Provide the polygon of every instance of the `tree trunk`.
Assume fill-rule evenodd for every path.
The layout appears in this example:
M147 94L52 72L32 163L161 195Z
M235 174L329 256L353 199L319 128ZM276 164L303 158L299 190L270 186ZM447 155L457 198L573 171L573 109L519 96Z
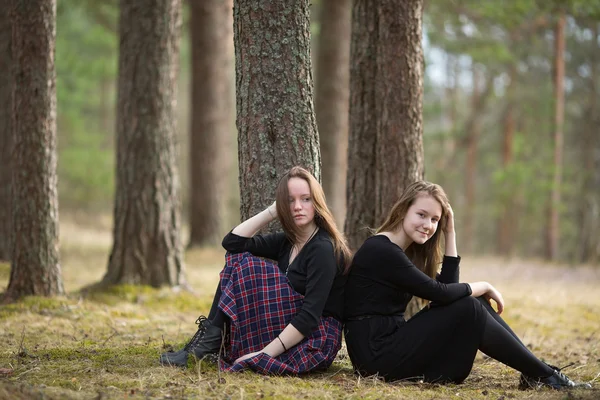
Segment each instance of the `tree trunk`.
M596 157L595 154L600 155L600 142L597 138L600 124L600 115L598 101L598 64L599 58L597 52L590 52L590 88L587 116L587 122L582 133L581 147L583 176L580 200L577 214L579 231L578 232L579 239L577 240L578 246L575 259L584 263L596 264L600 259L600 244L598 238L600 234L600 157ZM594 22L589 27L592 33L592 47L596 49L596 41L599 33L598 28L598 23Z
M316 70L315 103L317 122L320 136L322 161L323 187L330 207L338 224L343 227L346 210L346 184L348 129L350 40L351 34L351 0L324 0L321 5L320 16L320 30Z
M245 219L264 209L274 201L275 191L278 180L284 172L294 165L301 165L311 171L319 181L321 174L319 141L313 104L313 83L310 54L309 0L234 0L234 36L236 67L236 90L240 192L241 202L241 218Z
M564 86L565 64L564 58L565 46L565 28L566 18L563 10L558 18L555 29L554 36L555 45L554 72L554 131L552 143L554 150L552 164L552 182L551 195L548 210L548 224L546 243L546 258L549 260L558 260L560 232L559 223L559 211L561 199L560 193L561 189L562 173L562 157L564 118Z
M12 3L12 59L14 63L14 89L12 123L14 146L12 169L12 228L15 233L12 242L12 268L5 300L13 300L26 295L50 296L64 293L58 250L58 215L56 133L56 97L54 57L55 53L55 42L56 0L31 0Z
M350 88L350 123L348 161L346 234L352 248L357 249L370 234L367 228L374 228L379 224L407 185L423 177L422 104L423 68L423 54L421 41L422 23L422 1L383 0L379 1L358 0L354 2L352 28Z
M515 130L515 113L514 106L516 99L514 94L516 85L517 71L516 64L510 66L509 75L509 82L506 94L507 103L503 118L502 155L502 166L506 172L512 163L513 155L513 141ZM514 224L514 218L513 218L515 206L512 194L503 198L502 209L497 224L497 251L500 256L510 256L512 251L512 246L513 240L512 235Z
M114 240L107 271L102 281L102 285L123 284L148 284L153 286L185 284L182 255L179 187L176 159L174 105L181 22L181 0L144 0L132 1L122 0L120 4L120 43L117 111L117 162L114 219Z
M12 110L12 70L11 39L12 33L10 17L10 4L12 0L3 0L2 3L4 11L0 13L0 55L0 71L4 71L0 76L0 261L6 261L10 260L12 231L11 227L12 223L12 214L11 210L12 198L11 189L12 183L11 164L13 140L13 134L11 126Z
M231 131L233 114L233 106L230 96L233 83L230 69L233 63L233 39L232 0L198 0L190 2L190 23L192 58L192 102L190 141L190 239L189 246L204 245L213 245L219 243L223 235L220 224L223 219L223 211L227 179L224 179L225 163L227 158L226 143Z
M464 215L473 215L476 205L476 190L477 170L478 148L481 129L480 114L473 113L466 132L467 136L466 161L465 194L465 200ZM462 240L464 251L468 253L472 252L475 247L475 227L474 222L475 218L466 217L464 220L464 226L462 234ZM481 73L478 65L473 65L472 78L473 86L471 100L473 109L477 108L481 101Z

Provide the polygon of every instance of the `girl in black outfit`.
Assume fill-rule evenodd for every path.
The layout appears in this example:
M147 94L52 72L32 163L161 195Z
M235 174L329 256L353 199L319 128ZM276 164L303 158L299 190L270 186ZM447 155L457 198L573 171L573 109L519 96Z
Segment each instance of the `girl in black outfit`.
M343 290L351 256L344 237L338 230L326 204L322 188L314 177L302 167L294 167L284 175L277 187L276 200L271 206L235 227L223 240L223 247L227 250L226 261L208 318L200 317L198 332L181 351L161 354L160 363L167 365L186 366L188 355L193 354L199 359L220 352L223 332L228 332L220 362L220 369L228 371L237 371L247 368L266 374L298 374L329 367L341 346L343 299ZM283 232L265 235L254 234L277 218L282 223Z
M421 379L427 382L462 382L470 373L477 350L521 372L521 387L549 386L556 389L573 387L577 385L556 368L542 362L531 353L499 315L505 306L502 296L489 282L459 283L459 258L456 246L453 211L441 186L419 180L408 187L375 235L366 240L354 256L345 290L345 338L350 358L357 373L364 375L378 375L387 380ZM403 315L413 295L432 301L427 307L406 322ZM445 257L441 252L441 229L445 238ZM491 307L490 300L495 301L498 313ZM442 271L437 275L436 270L441 261Z

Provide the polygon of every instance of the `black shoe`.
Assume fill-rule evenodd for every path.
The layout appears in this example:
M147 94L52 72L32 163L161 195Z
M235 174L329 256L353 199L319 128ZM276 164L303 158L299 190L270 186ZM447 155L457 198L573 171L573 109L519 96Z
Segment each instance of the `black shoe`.
M222 329L218 328L219 327L213 325L209 322L206 322L204 329L204 334L202 338L191 348L190 352L199 360L201 360L206 357L210 355L218 355L223 339Z
M206 317L200 316L196 321L198 328L197 332L194 335L181 350L174 352L167 352L160 355L159 362L163 365L186 367L189 354L193 353L196 347L200 346L204 349L205 353L204 355L209 354L212 349L208 344L213 344L216 329L218 332L219 341L213 353L218 353L220 346L221 329L212 325ZM206 339L208 343L203 345L203 344Z
M574 364L559 368L550 364L546 364L553 369L553 374L548 377L542 378L536 378L527 376L521 373L519 384L519 389L523 390L530 389L537 389L546 386L553 388L551 389L560 390L574 388L583 388L590 389L591 385L587 383L577 383L573 381L561 372L565 368Z

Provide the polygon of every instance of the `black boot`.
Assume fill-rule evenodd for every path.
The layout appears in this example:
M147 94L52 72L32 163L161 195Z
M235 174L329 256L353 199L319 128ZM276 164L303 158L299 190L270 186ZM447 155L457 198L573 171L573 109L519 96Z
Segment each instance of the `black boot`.
M201 360L206 357L210 355L217 355L221 347L223 340L223 331L218 327L213 325L209 322L205 328L205 333L201 340L194 346L191 351L198 360Z
M590 389L591 385L587 383L577 383L573 381L561 372L565 367L561 368L548 364L547 365L553 369L553 374L548 377L540 378L529 377L521 373L519 384L519 389L523 390L530 389L537 389L546 386L550 387L556 390L560 390L574 388L583 388Z
M168 352L161 354L159 361L162 365L168 365L186 367L189 354L193 353L195 348L199 346L204 349L205 355L212 353L218 353L220 347L221 329L212 325L206 317L200 316L196 321L198 328L197 332L194 335L182 349L176 352ZM215 347L215 336L218 336L218 343Z

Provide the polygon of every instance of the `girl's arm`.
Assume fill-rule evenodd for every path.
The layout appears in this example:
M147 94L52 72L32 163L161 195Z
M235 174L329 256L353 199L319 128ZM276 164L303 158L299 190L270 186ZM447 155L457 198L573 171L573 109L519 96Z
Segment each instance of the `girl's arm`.
M471 296L476 297L483 296L487 301L494 300L497 305L497 310L498 314L501 314L504 308L504 301L502 296L500 292L495 289L490 283L486 282L475 282L473 283L469 283L472 292Z
M269 206L269 207L250 218L244 221L235 227L231 232L237 235L244 237L252 237L262 228L277 218L276 204L275 202Z
M444 230L445 242L445 256L457 257L458 255L456 241L456 237L454 225L454 216L453 211L450 205L447 206L448 212L446 218L447 218Z
M275 358L299 343L304 339L304 335L297 330L292 324L288 324L282 332L271 342L260 351L247 354L235 360L236 363L252 357L261 353L265 353L271 357Z

